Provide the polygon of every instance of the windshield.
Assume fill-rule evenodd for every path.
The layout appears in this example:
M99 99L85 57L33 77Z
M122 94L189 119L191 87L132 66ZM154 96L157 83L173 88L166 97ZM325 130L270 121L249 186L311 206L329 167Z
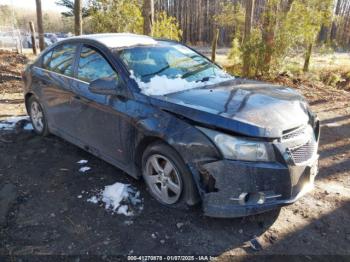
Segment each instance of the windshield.
M169 93L197 87L201 84L206 83L214 83L226 81L232 78L217 66L204 57L200 55L188 48L180 44L167 42L158 42L157 46L139 46L117 51L119 56L128 68L132 75L138 83L142 91L146 93L145 89L149 90L151 89L157 92L151 92L151 95L163 95ZM153 86L156 83L157 87Z

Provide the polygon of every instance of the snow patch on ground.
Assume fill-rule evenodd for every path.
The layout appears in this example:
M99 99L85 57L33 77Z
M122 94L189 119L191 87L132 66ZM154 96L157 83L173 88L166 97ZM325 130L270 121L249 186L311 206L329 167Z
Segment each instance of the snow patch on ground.
M116 183L105 187L105 189L95 196L93 196L86 201L96 204L100 202L104 202L105 209L110 211L113 213L119 214L127 216L132 216L139 212L143 210L142 202L140 198L140 192L131 187L130 185L121 183Z
M34 130L33 127L32 123L27 123L24 127L23 129L29 131Z
M218 75L214 78L210 78L209 81L203 82L190 82L180 77L173 79L171 79L166 76L161 76L157 75L150 79L150 82L146 83L140 79L135 76L133 72L131 72L131 78L136 81L143 94L151 96L159 96L166 95L172 93L183 91L199 87L212 85L220 83L226 81L235 79L233 77L225 73Z
M343 125L339 123L328 123L330 124L326 124L322 126L329 127L339 127Z
M76 163L79 164L83 165L88 163L88 160L81 160Z
M14 130L14 129L16 125L19 121L25 120L29 121L29 117L27 116L18 116L20 117L15 116L13 117L7 118L6 120L0 121L0 130ZM28 130L32 130L30 129L25 129ZM29 124L25 125L28 126Z
M98 197L94 196L90 198L86 201L88 202L92 202L91 203L97 204L99 200Z
M84 173L85 173L90 170L91 170L91 167L85 166L83 168L82 166L79 170L79 172Z

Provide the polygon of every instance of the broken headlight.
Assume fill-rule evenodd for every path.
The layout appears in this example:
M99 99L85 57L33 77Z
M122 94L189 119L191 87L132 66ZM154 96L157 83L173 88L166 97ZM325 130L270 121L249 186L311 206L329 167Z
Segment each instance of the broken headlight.
M274 151L271 144L263 142L251 140L243 138L230 136L216 131L200 127L198 128L212 139L211 140L216 144L225 158L235 160L249 161L262 162L271 162L275 160L274 155Z

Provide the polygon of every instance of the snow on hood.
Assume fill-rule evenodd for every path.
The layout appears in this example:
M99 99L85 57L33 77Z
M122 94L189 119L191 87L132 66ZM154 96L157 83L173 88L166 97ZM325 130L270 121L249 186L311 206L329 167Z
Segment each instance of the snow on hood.
M106 186L104 190L97 195L90 198L86 201L96 204L99 202L104 202L106 210L110 210L114 213L121 214L127 216L131 216L135 214L135 211L139 211L143 209L142 204L140 197L140 192L136 190L129 185L120 183L116 183L110 186Z
M199 87L217 84L226 81L236 79L230 75L223 72L222 74L218 75L214 78L210 78L209 81L203 82L190 82L180 77L173 79L169 78L165 75L161 76L157 75L150 79L150 82L146 83L139 78L135 76L133 72L131 72L131 78L135 80L140 88L142 93L149 96L161 96L169 94L187 90Z

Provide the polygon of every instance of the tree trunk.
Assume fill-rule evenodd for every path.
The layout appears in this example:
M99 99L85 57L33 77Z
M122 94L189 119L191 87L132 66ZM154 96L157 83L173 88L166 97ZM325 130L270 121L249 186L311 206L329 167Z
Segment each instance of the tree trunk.
M36 41L35 36L35 31L34 24L31 20L29 23L31 34L31 38L32 44L33 54L36 55L37 55Z
M336 41L337 29L337 23L335 18L339 15L340 15L342 3L342 0L336 0L335 6L335 10L332 21L330 36L330 40L333 42L335 39Z
M154 0L144 0L143 10L144 24L143 31L145 36L146 35L151 35L152 33L152 27L154 23Z
M291 9L292 5L294 1L295 0L288 0L285 4L284 8L283 6L283 11L284 13L288 13Z
M41 51L43 51L45 48L44 35L43 22L42 15L41 0L36 0L36 5L37 21L37 25L39 37L39 46Z
M304 72L308 72L309 71L309 67L312 53L313 46L312 42L311 44L309 44L305 57L304 67L303 70Z
M254 8L255 0L247 0L246 3L246 8L245 23L244 42L247 43L250 41L250 38L253 21L254 15ZM246 52L243 57L243 75L248 76L249 76L250 72L250 54Z
M268 0L266 4L266 10L264 16L265 14L263 25L263 39L265 47L264 62L264 66L263 71L265 72L269 72L271 64L272 58L275 42L275 33L277 9L277 4L272 1L274 0Z
M185 3L186 1L186 12L185 10L186 14L186 43L190 44L191 40L191 33L190 28L191 16L192 16L190 8L190 1L186 0Z
M203 6L204 2L203 0L199 0L198 3L199 12L199 16L198 21L199 21L198 30L198 41L201 46L203 42L203 32L204 18L203 20L204 14L204 10Z
M268 73L270 70L272 58L275 46L275 33L277 22L277 17L279 10L279 5L277 1L271 0L267 0L266 5L266 10L264 15L263 30L263 39L265 46L264 62L264 66L263 71ZM285 5L281 9L283 17L287 17L287 16L291 9L293 4L294 0L288 0Z
M214 62L215 64L216 58L216 54L217 44L219 37L220 30L217 28L215 33L214 36L212 44L212 54L211 58L212 62Z
M81 35L82 35L82 0L75 0L74 3L74 14L75 28L74 26L75 34L76 36Z
M322 24L319 34L318 39L318 43L326 43L328 41L329 37L328 38L329 32L329 27L323 24Z

